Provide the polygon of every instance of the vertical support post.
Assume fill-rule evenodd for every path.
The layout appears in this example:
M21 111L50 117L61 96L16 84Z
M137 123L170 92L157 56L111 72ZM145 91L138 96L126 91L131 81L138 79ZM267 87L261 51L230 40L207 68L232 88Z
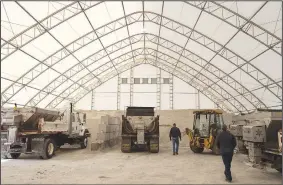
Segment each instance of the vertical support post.
M120 110L120 106L121 94L121 82L122 80L119 73L117 81L117 110Z
M130 106L133 106L133 91L134 79L133 74L134 76L133 72L134 74L133 68L131 68L130 73Z
M199 90L195 89L195 93L196 91L195 95L195 99L196 109L200 109L200 97Z
M95 108L95 91L93 88L92 92L91 103L91 110L94 110Z
M174 106L174 99L173 84L173 74L170 74L169 79L169 97L170 105L170 109L173 109L174 108L173 104Z
M156 104L157 110L160 110L161 108L161 69L159 68L157 68L157 83L156 85L157 89L156 94L157 92L156 96L157 100L156 99Z
M198 89L197 93L198 97L198 109L200 109L200 91Z

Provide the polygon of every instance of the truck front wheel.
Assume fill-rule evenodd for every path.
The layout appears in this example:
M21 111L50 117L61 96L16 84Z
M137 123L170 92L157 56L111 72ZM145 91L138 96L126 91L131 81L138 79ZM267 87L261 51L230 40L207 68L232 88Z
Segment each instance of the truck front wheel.
M84 136L81 141L80 144L81 149L85 149L87 146L88 142L88 138L85 136Z
M53 158L51 157L55 154L55 150L56 148L54 140L50 138L48 138L44 140L43 149L43 151L41 157L43 159L48 159Z

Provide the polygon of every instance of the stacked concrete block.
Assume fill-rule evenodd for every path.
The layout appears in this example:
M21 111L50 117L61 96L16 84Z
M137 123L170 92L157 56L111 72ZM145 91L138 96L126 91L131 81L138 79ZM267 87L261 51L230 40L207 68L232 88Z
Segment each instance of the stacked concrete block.
M246 125L248 126L243 126L243 139L244 141L257 142L262 143L266 141L266 126L264 124L260 125L260 123L255 123L257 124Z
M97 137L97 133L99 132L100 119L87 119L86 121L86 125L91 135L90 137L91 141L92 142L96 141Z
M121 122L120 121L121 117L112 117L108 115L103 114L105 115L100 116L96 113L91 114L91 112L88 114L93 116L92 117L87 119L87 126L89 129L91 134L90 145L90 150L96 150L114 146L114 145L118 144L119 139L120 135L120 127Z
M246 147L248 150L248 157L250 162L255 163L260 163L262 156L262 145L257 143L247 142L245 142Z
M111 117L109 120L110 130L109 135L110 133L110 146L113 146L119 143L121 134L121 118L119 117Z

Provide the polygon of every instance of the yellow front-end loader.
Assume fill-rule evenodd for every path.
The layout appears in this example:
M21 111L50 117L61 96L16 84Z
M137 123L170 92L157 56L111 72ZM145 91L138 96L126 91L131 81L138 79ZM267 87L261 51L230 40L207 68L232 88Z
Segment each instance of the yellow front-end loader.
M212 109L210 110L203 110L193 111L194 115L193 130L186 128L186 133L189 137L190 145L191 150L195 153L199 153L203 152L204 149L207 149L212 150L213 153L217 155L219 154L219 150L216 143L217 143L216 139L221 130L224 123L223 118L223 113L221 110L217 109Z

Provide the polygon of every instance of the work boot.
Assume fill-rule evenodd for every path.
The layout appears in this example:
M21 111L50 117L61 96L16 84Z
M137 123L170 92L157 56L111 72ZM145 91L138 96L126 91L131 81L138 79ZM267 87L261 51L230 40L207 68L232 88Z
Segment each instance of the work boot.
M176 152L176 155L178 155L178 152Z
M175 155L175 152L173 152L173 155Z
M226 181L231 183L232 181L232 179L227 179L226 177Z

